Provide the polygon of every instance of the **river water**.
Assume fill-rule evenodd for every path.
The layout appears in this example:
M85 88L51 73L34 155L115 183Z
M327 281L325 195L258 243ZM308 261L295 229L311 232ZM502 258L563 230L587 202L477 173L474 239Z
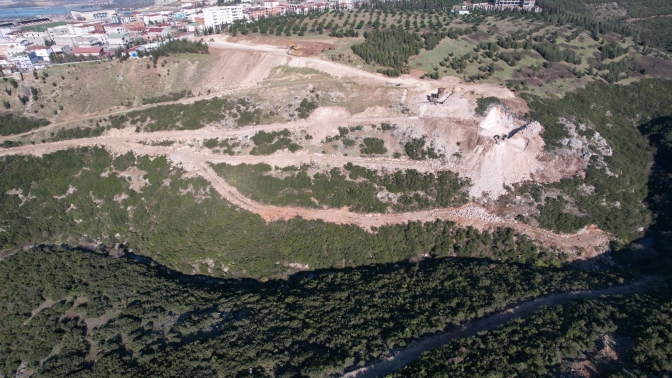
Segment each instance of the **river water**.
M38 16L45 17L55 15L61 15L66 14L71 11L65 8L55 7L24 7L22 8L0 8L0 19L17 19L34 18Z

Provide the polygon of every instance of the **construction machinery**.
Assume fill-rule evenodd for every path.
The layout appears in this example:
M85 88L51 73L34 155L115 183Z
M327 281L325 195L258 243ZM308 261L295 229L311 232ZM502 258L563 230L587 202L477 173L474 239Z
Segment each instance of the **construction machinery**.
M289 42L287 43L287 47L288 49L287 54L293 56L301 56L300 52L299 51L301 47L291 42Z
M428 96L427 96L429 101L436 104L443 104L453 93L453 91L448 91L447 88L438 88L437 93L432 93Z

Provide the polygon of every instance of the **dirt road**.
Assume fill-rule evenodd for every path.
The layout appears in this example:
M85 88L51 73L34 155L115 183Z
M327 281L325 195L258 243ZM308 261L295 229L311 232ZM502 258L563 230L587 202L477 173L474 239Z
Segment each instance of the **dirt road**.
M312 209L274 206L257 203L244 196L218 176L208 163L247 164L267 163L276 166L314 164L324 167L339 167L349 163L376 169L414 169L425 172L449 169L469 177L470 173L437 160L420 161L374 157L355 157L340 155L311 154L304 151L295 154L282 152L267 156L233 156L214 154L209 150L200 147L200 141L211 138L246 138L259 131L278 131L286 128L293 130L313 128L325 129L355 123L398 122L417 120L418 116L388 117L381 118L353 116L346 112L330 111L324 107L315 111L309 119L288 123L281 123L235 129L221 129L209 128L185 131L167 131L151 133L135 133L133 129L111 130L101 137L60 141L0 150L0 156L23 154L42 155L65 149L89 146L103 146L113 153L124 153L129 151L156 156L163 155L175 164L210 181L217 191L235 205L260 215L268 221L298 217L342 224L353 224L369 230L384 225L405 223L409 221L432 221L438 219L451 220L463 226L471 226L481 229L489 229L497 227L511 227L549 247L557 247L566 251L582 249L584 258L591 257L602 252L609 239L597 228L586 228L573 235L559 235L509 219L504 219L490 213L482 207L474 204L455 209L446 209L394 214L362 214L349 212L345 209ZM360 81L370 80L374 85L386 84L390 79L378 74L313 57L300 58L287 56L284 49L271 46L238 44L229 42L225 38L209 43L214 49L251 51L257 54L279 56L291 66L313 67L339 77L346 76ZM480 85L465 84L462 93L466 90L484 91L502 98L513 97L512 93L504 88L488 84ZM407 75L396 81L405 85L418 87L443 85L442 81L428 82ZM166 140L185 143L177 143L173 146L156 146L151 143ZM177 100L178 103L188 103L218 94ZM104 115L84 115L82 120ZM118 114L129 110L119 110L105 115ZM65 125L56 123L47 127L53 128ZM460 79L447 77L447 82ZM157 106L153 104L137 108Z
M543 306L553 306L564 305L580 299L592 299L604 296L624 295L645 290L655 280L647 279L627 285L598 290L592 290L577 292L567 292L555 294L525 302L511 309L470 322L457 329L419 340L412 343L404 349L399 351L388 359L372 362L366 367L358 369L343 375L344 378L372 378L385 376L420 358L424 352L434 350L456 339L477 335L480 331L491 331L504 324L516 318L528 317L538 310Z
M582 249L586 258L599 254L609 240L601 230L594 228L586 228L574 234L568 235L557 234L510 219L502 218L492 214L479 205L471 204L458 208L449 208L405 213L383 214L364 214L351 212L346 209L313 209L294 207L281 207L258 203L244 196L215 173L209 163L246 164L267 163L276 166L315 164L320 166L341 167L349 162L370 168L413 169L424 171L434 171L445 168L435 162L370 157L336 156L301 153L281 153L265 156L231 156L200 151L189 148L166 146L156 146L140 143L153 141L206 139L215 137L224 138L243 135L251 135L260 130L270 131L285 128L288 124L275 124L243 129L198 131L168 131L153 133L132 133L127 135L68 140L36 145L29 145L7 149L0 149L0 156L17 155L42 155L65 149L89 146L103 146L112 152L121 154L130 151L135 153L156 156L165 156L175 164L208 180L223 197L237 206L260 215L267 221L284 220L299 217L309 220L321 220L332 223L357 225L368 230L374 227L418 221L451 220L462 226L472 226L479 229L490 229L498 227L511 227L548 247L556 247L566 251ZM311 121L296 122L295 127L308 126Z

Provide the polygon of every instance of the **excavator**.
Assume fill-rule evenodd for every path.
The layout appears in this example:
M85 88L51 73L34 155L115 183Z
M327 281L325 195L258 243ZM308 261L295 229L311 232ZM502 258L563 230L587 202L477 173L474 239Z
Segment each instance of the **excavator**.
M300 47L300 46L290 42L287 43L287 47L288 49L287 54L293 56L301 56L300 51L299 53Z

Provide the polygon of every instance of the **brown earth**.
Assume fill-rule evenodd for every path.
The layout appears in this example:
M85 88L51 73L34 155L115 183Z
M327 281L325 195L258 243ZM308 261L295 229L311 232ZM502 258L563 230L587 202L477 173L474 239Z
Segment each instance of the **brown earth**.
M334 42L339 39L336 38L328 37L318 40L312 40L304 38L296 39L285 37L263 36L242 36L229 37L228 40L233 43L255 45L266 45L281 48L287 48L289 42L300 47L299 51L302 56L311 56L318 55L328 50L333 50L335 47Z
M360 114L353 115L341 108L321 107L307 120L234 129L222 129L214 126L194 131L168 131L152 133L136 133L134 128L107 131L102 137L70 140L0 150L0 156L18 154L40 155L63 149L99 145L114 153L134 152L138 154L163 155L192 174L197 174L209 180L221 195L237 206L259 214L268 221L300 217L344 224L355 224L367 229L387 224L444 219L479 228L512 227L547 246L554 246L571 253L582 251L584 259L603 252L609 238L601 231L591 226L573 235L560 235L492 214L476 203L455 209L444 209L398 214L360 214L341 209L321 210L270 206L257 203L243 196L213 172L208 163L247 164L269 163L275 166L299 165L309 163L319 167L341 167L348 162L374 169L413 169L424 171L452 170L472 179L472 197L495 198L504 192L504 186L527 180L555 181L582 172L569 156L551 157L545 155L539 134L543 128L539 123L526 125L514 115L528 112L527 104L507 89L498 85L464 83L458 78L446 77L436 81L423 80L407 75L393 79L377 74L314 57L293 57L286 55L285 39L261 38L237 38L214 36L215 42L209 42L212 53L221 56L201 89L210 88L210 94L176 101L185 103L257 86L268 77L273 67L282 66L315 69L337 78L344 78L379 91L403 92L399 103L408 109L407 116L385 109L371 108ZM398 126L386 139L389 144L402 144L413 138L426 137L428 144L444 154L446 158L421 161L385 156L374 157L319 153L320 139L338 132L337 126L379 123L393 123ZM203 140L209 138L248 138L258 131L276 131L284 128L317 136L312 141L304 142L306 148L298 153L281 152L268 156L224 155L212 153L199 147ZM485 117L475 115L476 98L498 96L511 111L496 107ZM451 94L444 104L431 104L426 97L440 87L446 88ZM521 129L505 141L496 141L493 136L511 133ZM177 142L168 147L152 145L165 140ZM55 123L42 129L59 128L64 123ZM104 115L124 113L121 109ZM81 115L80 121L93 116ZM0 138L0 142L15 137Z

